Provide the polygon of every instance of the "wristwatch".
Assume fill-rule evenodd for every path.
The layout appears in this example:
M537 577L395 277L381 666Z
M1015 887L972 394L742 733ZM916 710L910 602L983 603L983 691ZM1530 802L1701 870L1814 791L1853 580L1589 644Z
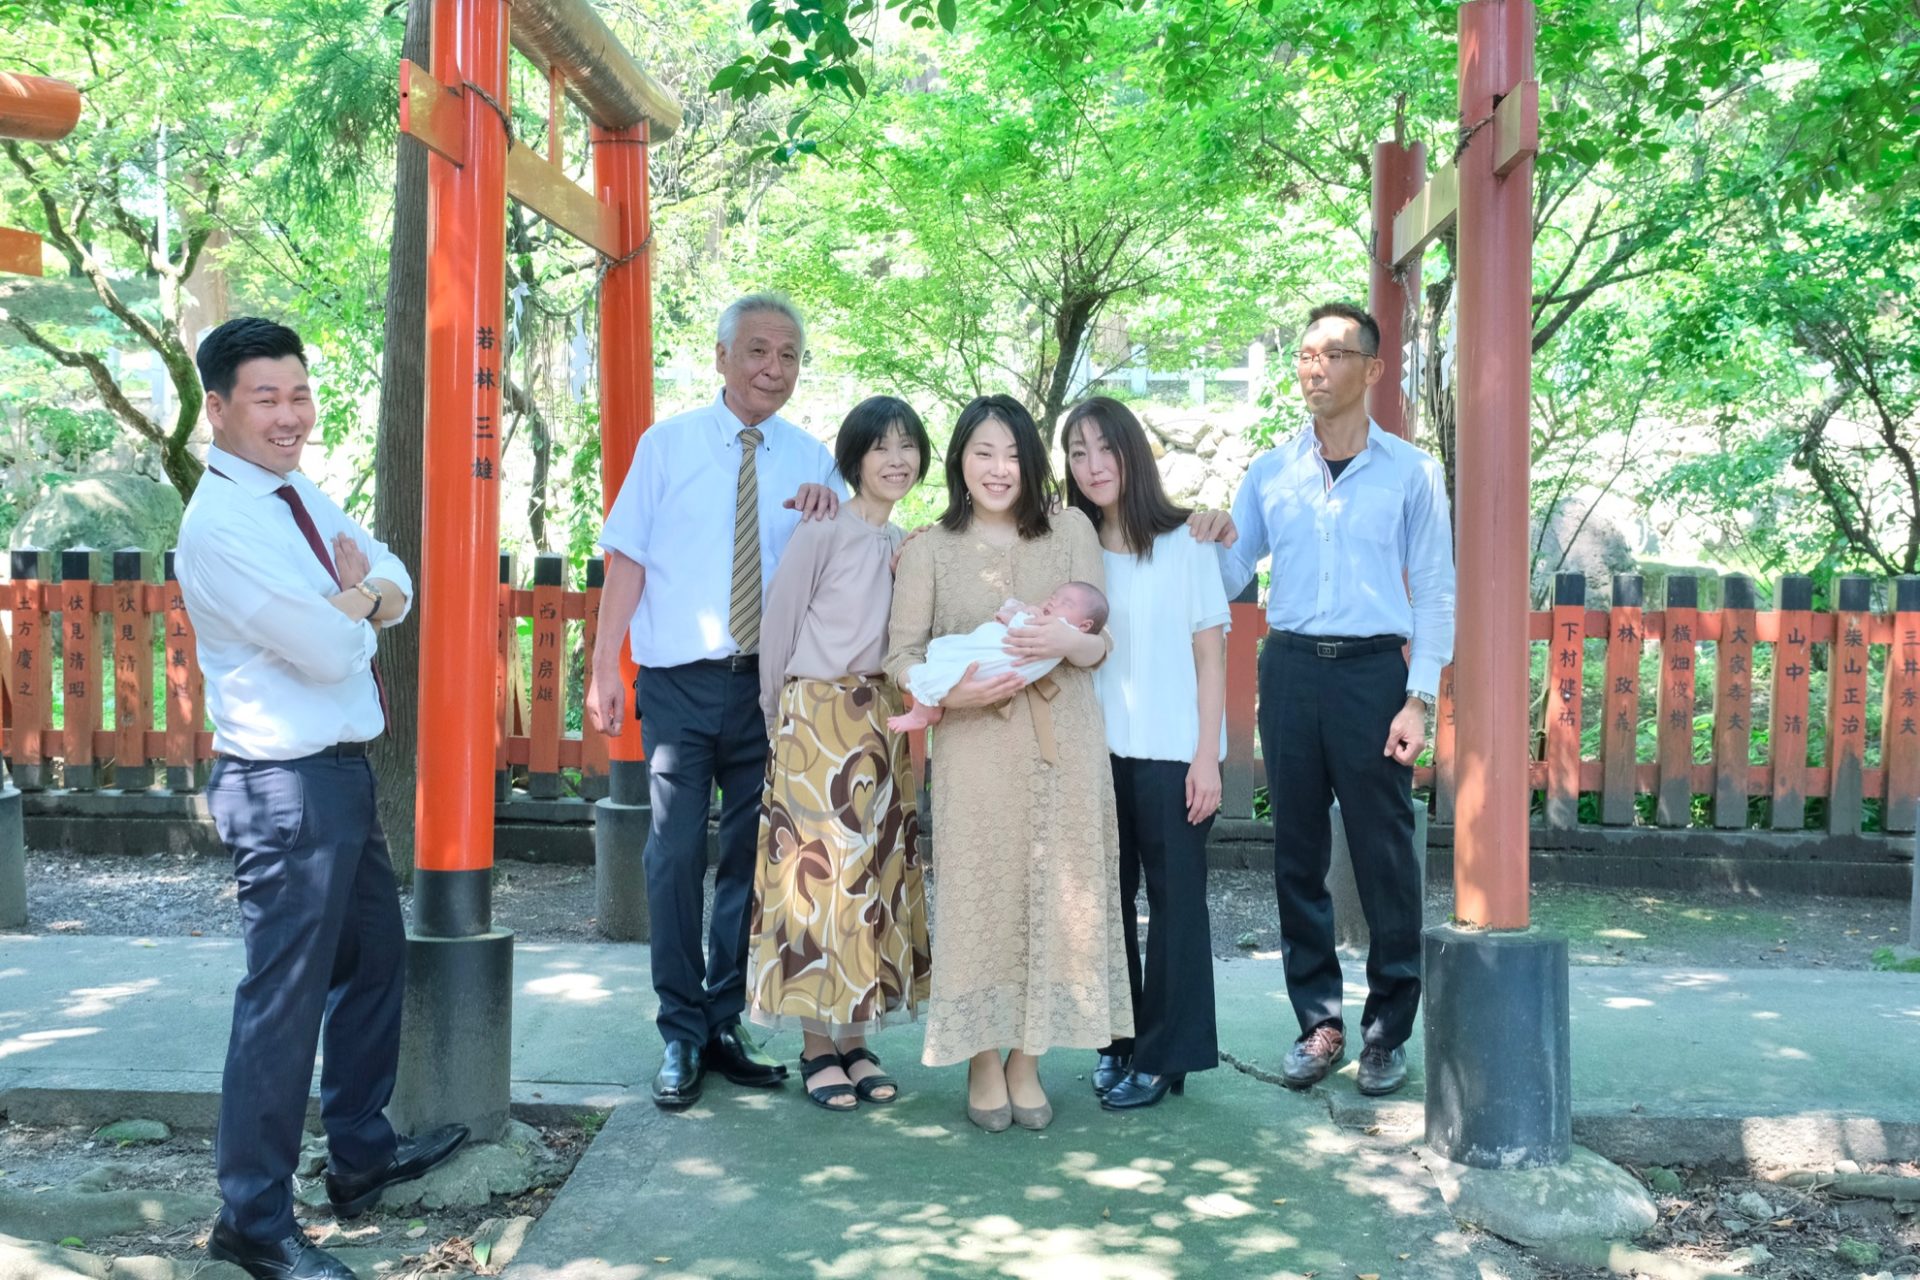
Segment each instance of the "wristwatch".
M1436 705L1436 699L1433 694L1417 689L1409 689L1405 692L1407 697L1419 700L1427 713L1432 713Z
M367 618L370 622L376 614L377 615L383 605L383 596L378 590L368 585L364 580L354 584L353 588L371 601L373 606Z

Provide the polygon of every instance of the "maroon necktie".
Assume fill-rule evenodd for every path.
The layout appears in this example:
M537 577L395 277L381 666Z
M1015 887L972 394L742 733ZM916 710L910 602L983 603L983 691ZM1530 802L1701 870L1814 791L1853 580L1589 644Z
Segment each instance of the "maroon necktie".
M297 525L316 556L329 573L338 589L342 585L336 567L324 541L295 487L289 483L278 487L273 493L287 504Z

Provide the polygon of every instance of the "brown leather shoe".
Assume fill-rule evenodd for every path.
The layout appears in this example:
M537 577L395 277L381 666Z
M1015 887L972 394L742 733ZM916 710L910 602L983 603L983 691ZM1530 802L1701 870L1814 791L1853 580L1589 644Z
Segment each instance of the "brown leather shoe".
M1283 1080L1287 1087L1299 1090L1307 1089L1318 1083L1343 1060L1345 1048L1344 1031L1338 1026L1329 1022L1321 1024L1297 1040L1286 1056L1283 1066Z

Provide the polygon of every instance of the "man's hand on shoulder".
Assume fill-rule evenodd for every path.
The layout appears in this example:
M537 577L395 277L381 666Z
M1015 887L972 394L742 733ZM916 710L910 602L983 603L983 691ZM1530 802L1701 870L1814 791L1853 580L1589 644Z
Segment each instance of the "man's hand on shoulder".
M836 515L840 501L838 495L828 486L815 483L808 483L800 486L795 496L782 503L785 508L799 510L803 520L831 519Z
M1196 510L1190 516L1186 524L1191 536L1198 543L1217 543L1226 548L1232 548L1239 535L1229 512L1221 511Z

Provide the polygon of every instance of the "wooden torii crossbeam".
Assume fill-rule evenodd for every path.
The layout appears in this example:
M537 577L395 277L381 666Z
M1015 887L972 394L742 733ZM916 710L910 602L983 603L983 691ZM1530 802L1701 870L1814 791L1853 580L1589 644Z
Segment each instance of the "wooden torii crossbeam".
M79 90L64 81L20 73L0 72L0 137L41 142L57 141L67 136L77 124L81 108ZM30 232L0 225L0 273L42 275L42 237Z

